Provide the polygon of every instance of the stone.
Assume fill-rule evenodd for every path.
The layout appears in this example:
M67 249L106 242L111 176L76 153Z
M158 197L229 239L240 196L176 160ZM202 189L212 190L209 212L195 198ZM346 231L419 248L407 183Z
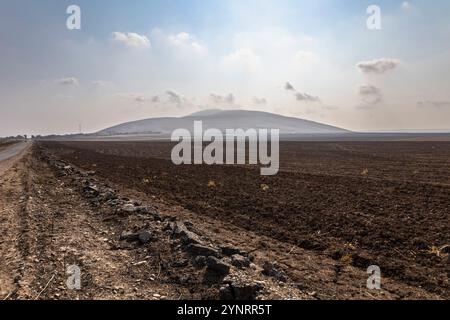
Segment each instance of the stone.
M135 206L135 212L137 212L143 214L149 214L151 213L149 209L145 206Z
M123 232L119 238L120 241L126 241L131 242L140 240L139 239L139 234L137 233Z
M249 267L251 262L250 261L249 259L241 255L237 254L231 256L231 264L236 267L240 269L248 268Z
M217 257L219 256L219 252L218 250L204 245L198 244L189 244L187 247L187 251L191 254L197 256L206 256L204 257L213 256Z
M279 270L279 267L277 263L273 263L266 261L263 265L263 269L262 274L268 276L272 277L282 282L286 282L287 281L287 277L285 273L283 271Z
M234 297L232 287L231 289L230 285L224 285L226 286L222 286L219 290L219 298L220 300L229 301L234 300Z
M177 218L172 216L165 216L163 219L163 221L172 222L176 222Z
M138 239L141 244L148 244L152 240L152 236L150 232L148 231L143 231L138 233Z
M204 256L196 256L193 261L193 263L194 267L201 268L205 267L206 265L206 257Z
M171 223L165 223L162 230L164 231L168 231L173 232L174 228L173 230L173 227Z
M181 268L185 267L189 265L189 260L185 259L181 259L181 260L176 261L171 264L171 266L177 268Z
M83 188L83 191L88 194L93 196L97 196L99 195L99 191L97 186L93 185L88 185Z
M100 195L102 199L106 201L113 200L117 199L117 197L114 191L114 190L107 188L102 190Z
M227 256L231 256L237 254L244 256L248 256L248 253L237 248L232 246L221 246L220 248L223 254L223 255Z
M241 281L237 280L232 282L225 286L220 289L219 294L221 300L255 300L257 297L259 291L263 288L261 284L255 283L248 283Z
M150 243L152 239L152 234L148 231L139 231L141 232L133 233L125 232L121 234L119 240L123 241L134 242L138 241L142 244L146 244Z
M440 253L446 254L450 254L450 245L445 245L440 248L439 249Z
M135 213L137 211L135 206L133 204L127 203L122 206L120 210L123 212L128 213Z
M206 259L207 270L215 272L213 273L215 273L220 276L225 276L229 274L231 266L225 262L215 257L211 256Z
M110 206L115 207L119 205L120 204L120 200L118 199L114 199L112 200L108 200L107 202Z
M184 220L184 225L189 229L187 230L191 230L194 226L193 223L187 220L185 222Z
M196 233L189 231L183 223L179 222L174 222L172 226L173 228L173 233L179 237L184 244L201 244L202 242L200 238Z
M152 210L154 211L150 214L152 214L155 221L161 221L159 222L163 221L163 219L159 213L155 210Z

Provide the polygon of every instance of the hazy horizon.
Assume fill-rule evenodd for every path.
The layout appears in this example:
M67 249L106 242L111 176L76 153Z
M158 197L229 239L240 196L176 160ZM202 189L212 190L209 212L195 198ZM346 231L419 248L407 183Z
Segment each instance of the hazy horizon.
M171 1L97 1L19 0L3 2L0 14L0 91L1 99L0 136L23 134L55 134L78 133L80 124L83 132L95 132L117 124L143 119L167 116L183 116L206 109L240 109L262 111L318 122L358 132L423 132L450 131L450 22L448 18L450 1L357 1L318 0L314 2L289 0ZM70 30L66 27L67 9L72 4L81 8L81 30ZM372 30L367 27L367 7L374 4L381 9L381 30Z

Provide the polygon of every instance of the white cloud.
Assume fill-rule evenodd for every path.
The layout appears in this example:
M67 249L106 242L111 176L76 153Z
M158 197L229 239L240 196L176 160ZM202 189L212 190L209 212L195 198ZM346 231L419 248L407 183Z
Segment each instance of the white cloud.
M370 85L362 85L361 87L360 85L359 91L360 95L379 95L381 91L380 90L380 89L374 86Z
M149 39L144 35L140 35L136 33L131 33L113 32L113 40L131 47L140 47L147 48L151 47L151 44Z
M383 74L392 70L396 68L400 63L399 61L395 59L385 58L379 58L381 59L376 59L368 61L359 62L357 65L361 72L368 74Z
M79 82L77 78L73 77L69 77L65 78L61 78L56 80L56 83L61 85L68 86L79 86Z
M295 91L295 89L291 83L290 82L286 82L285 87L284 86L285 90L291 91Z
M362 85L359 89L359 94L363 103L358 106L358 108L363 109L373 108L382 102L383 98L382 92L379 88L372 85Z
M181 103L182 99L180 95L174 91L172 90L167 90L166 93L168 97L170 103L178 104L179 105Z
M288 91L293 91L294 93L294 95L297 101L304 102L320 102L320 98L319 97L310 95L310 94L298 92L290 82L286 82L284 89Z
M302 93L298 92L295 95L297 100L299 101L310 102L318 102L320 101L319 97L313 96L306 93Z
M150 99L151 102L154 103L158 103L162 100L160 100L160 96L156 95L154 97L153 95Z
M267 100L265 98L261 98L255 97L253 99L254 104L259 105L265 105L267 104Z
M144 103L155 104L160 106L164 106L175 105L179 108L183 103L183 106L190 106L190 102L189 99L183 97L175 91L171 90L167 90L163 94L151 95L145 93L139 92L122 92L114 94L114 96L120 99L126 100L139 103Z
M210 96L210 100L216 104L225 105L223 104L230 105L234 105L235 99L235 97L233 93L229 93L229 94L224 96L219 94L211 93Z
M196 40L195 37L190 34L185 32L181 32L176 35L172 35L168 36L168 41L170 45L177 48L178 49L188 49L196 53L202 54L207 52L207 48Z

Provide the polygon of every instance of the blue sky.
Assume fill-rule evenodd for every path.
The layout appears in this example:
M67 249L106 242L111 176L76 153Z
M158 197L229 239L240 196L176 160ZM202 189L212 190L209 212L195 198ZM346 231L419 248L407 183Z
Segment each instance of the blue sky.
M355 130L450 129L450 18L450 2L445 0L428 1L248 0L123 1L83 0L76 1L46 0L4 0L0 6L0 92L2 99L0 123L0 136L21 133L45 134L75 132L81 123L84 131L95 131L116 123L155 116L178 116L209 108L261 110L323 122ZM81 8L81 30L67 30L66 25L66 8L73 3ZM381 30L369 30L366 25L368 6L373 4L381 7ZM287 81L294 89L285 90Z

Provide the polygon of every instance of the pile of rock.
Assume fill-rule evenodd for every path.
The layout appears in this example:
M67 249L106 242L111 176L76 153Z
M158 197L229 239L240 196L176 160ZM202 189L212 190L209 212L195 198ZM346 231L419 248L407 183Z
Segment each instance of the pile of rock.
M71 178L74 183L80 186L83 194L94 205L98 206L105 203L114 209L115 213L124 215L135 214L149 214L154 216L155 220L163 220L155 208L140 205L137 201L133 201L126 198L120 198L115 190L106 184L100 183L91 176L96 172L88 171L83 171L60 160L55 159L47 154L42 156L51 167L55 169L58 176L67 176Z
M262 274L266 276L272 277L281 282L287 282L288 279L286 274L281 270L279 266L276 262L271 262L267 261L262 265L263 269Z
M201 268L206 267L205 274L205 281L211 283L216 283L221 282L222 279L230 273L231 265L223 259L224 255L221 249L206 243L206 238L197 231L193 230L191 223L187 222L174 221L167 224L165 229L170 232L172 237L180 240L182 245L181 248L192 257L192 264L196 267Z
M221 285L219 295L221 299L236 300L244 300L255 299L258 293L261 289L262 285L238 277L239 270L245 269L250 267L252 259L248 253L233 246L223 246L217 247L208 243L204 236L198 231L193 228L191 223L187 222L173 221L166 225L165 230L169 232L173 238L181 240L181 249L191 256L191 261L193 266L199 268L205 268L204 279L205 283L211 285ZM235 272L231 273L232 267L236 267Z
M127 199L121 199L121 204L117 207L116 212L120 214L133 214L137 213L142 214L151 214L155 216L158 220L162 220L161 219L160 215L156 212L157 211L146 206L143 206L136 202L131 201Z
M244 269L250 267L251 262L250 259L242 255L238 254L235 254L231 256L231 264L236 267L240 269Z
M209 278L213 277L222 278L228 275L230 271L231 267L229 264L222 260L213 256L209 256L206 260L206 265L207 269L206 270L207 274L206 277Z
M104 185L100 185L92 179L82 179L81 182L82 188L84 195L88 198L93 202L97 204L109 202L112 205L116 205L120 203L120 202L116 193L113 189L109 187Z
M224 279L223 284L219 291L219 295L220 299L225 300L255 300L257 297L259 292L264 288L261 282L256 281L242 275L233 275L228 277Z
M148 230L144 230L136 233L123 232L119 239L119 240L123 241L134 242L138 242L144 245L150 243L153 239L152 233Z
M184 245L195 244L202 244L203 242L200 235L193 231L189 230L185 223L177 221L174 221L169 223L166 229L169 229L172 233L172 237L180 239Z

